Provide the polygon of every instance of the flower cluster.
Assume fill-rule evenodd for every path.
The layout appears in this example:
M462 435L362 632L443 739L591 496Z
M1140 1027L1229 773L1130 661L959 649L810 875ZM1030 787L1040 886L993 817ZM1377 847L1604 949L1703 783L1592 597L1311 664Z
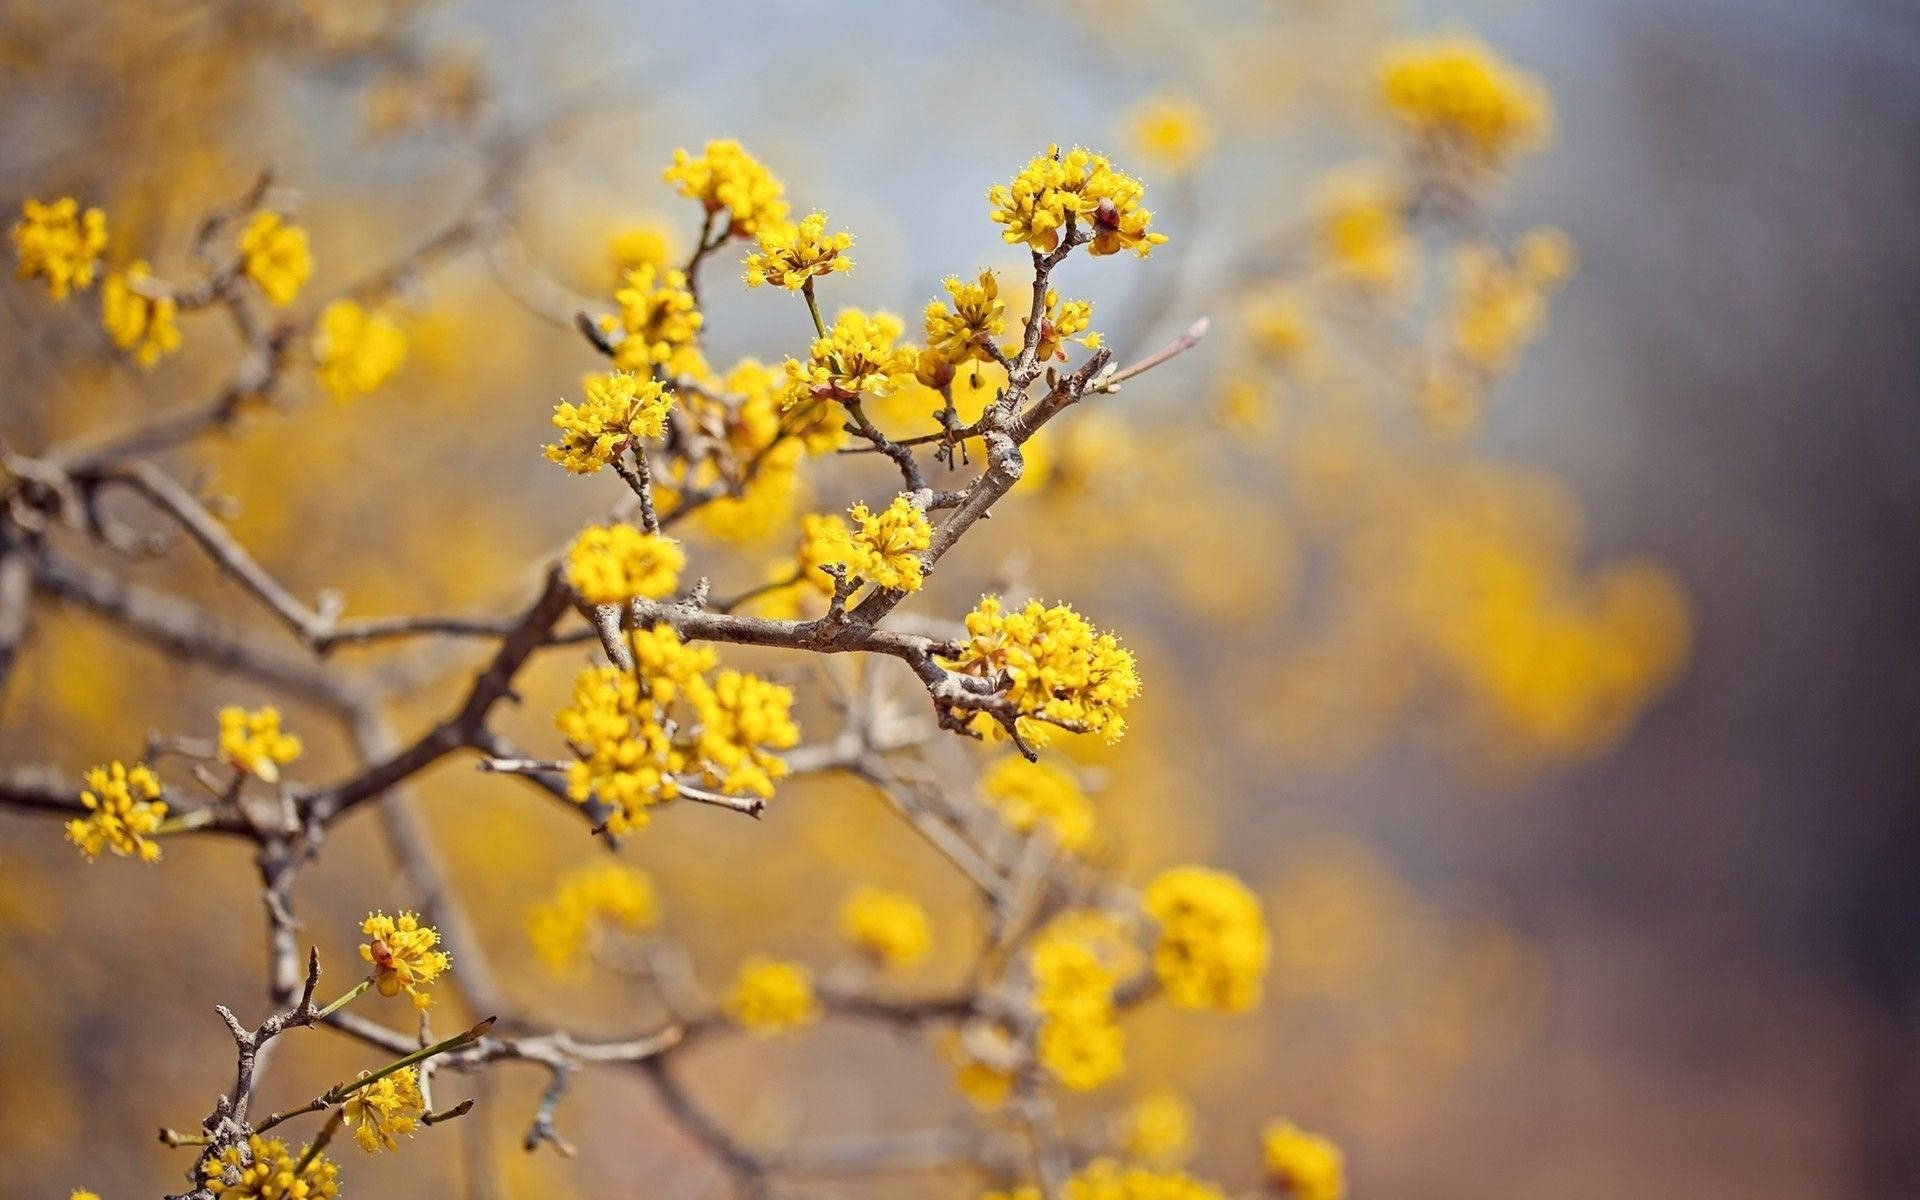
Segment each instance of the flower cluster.
M587 377L583 384L585 400L579 405L563 401L557 405L551 422L560 433L560 440L543 448L547 458L576 474L591 474L617 460L634 439L662 437L674 396L658 381L621 370Z
M282 215L269 209L255 213L241 234L238 243L244 273L273 305L283 307L291 303L312 272L313 265L307 232L301 227L288 223Z
M1128 126L1129 137L1138 153L1149 162L1174 172L1187 172L1197 166L1211 147L1213 136L1205 114L1199 103L1189 96L1159 95L1144 100L1130 115Z
M1037 1041L1040 1062L1063 1086L1075 1090L1090 1090L1118 1076L1124 1068L1124 1035L1114 1018L1113 989L1117 976L1092 945L1077 937L1058 933L1039 939L1031 955L1035 1007L1042 1016Z
M619 314L600 318L602 333L621 332L622 336L615 346L614 365L625 371L648 372L655 366L673 362L677 355L693 347L704 322L684 273L678 270L660 271L648 264L625 273L623 286L613 294Z
M1145 188L1139 181L1112 168L1105 157L1077 146L1063 156L1056 145L1030 161L1009 185L997 185L988 192L994 221L1005 226L1002 237L1009 244L1025 243L1038 252L1053 252L1071 223L1077 235L1089 237L1089 253L1098 257L1126 249L1144 258L1154 246L1166 242L1166 235L1148 230L1152 214L1140 206Z
M1125 1166L1109 1159L1096 1159L1071 1177L1062 1192L1063 1200L1225 1200L1225 1193L1217 1187L1177 1171L1164 1172L1136 1166ZM988 1192L981 1200L1041 1200L1041 1189L1024 1185L1009 1192Z
M1141 687L1133 657L1110 633L1097 633L1082 616L1064 603L1049 606L1035 599L1017 611L1005 612L998 596L985 596L964 621L968 637L948 665L958 671L988 679L1014 712L1019 735L1036 746L1049 740L1048 724L1074 732L1097 733L1111 743L1124 735L1126 725L1122 712ZM975 715L974 728L985 735L997 726L986 713Z
M54 301L63 301L75 287L82 290L91 286L99 259L107 240L105 212L96 207L81 211L74 197L62 197L48 204L31 198L24 201L21 219L12 227L10 235L18 258L17 274L20 279L43 278Z
M1405 199L1398 183L1376 167L1362 162L1331 173L1319 186L1317 225L1323 254L1338 278L1365 287L1390 291L1404 285L1415 264L1418 246L1404 220Z
M1295 1200L1343 1200L1346 1195L1344 1157L1338 1146L1325 1137L1302 1130L1288 1121L1271 1122L1262 1133L1262 1150L1266 1171L1275 1184L1289 1192Z
M379 310L370 311L349 298L332 302L320 313L311 344L319 384L337 399L344 400L372 393L396 373L405 361L408 345L406 330L390 314Z
M618 604L635 598L660 599L673 592L685 562L684 552L676 541L626 525L591 526L578 536L566 554L567 581L584 602L590 605Z
M924 513L907 494L899 494L883 511L872 513L863 502L853 505L848 514L853 525L832 559L846 564L851 573L880 587L915 592L922 586L924 566L921 555L931 544L932 529Z
M839 909L838 924L841 937L885 967L908 967L923 961L931 950L931 930L929 917L923 906L910 894L863 885L848 896Z
M598 930L607 924L636 933L658 920L658 904L652 878L639 870L616 863L594 863L564 874L552 896L534 905L527 916L527 932L535 952L545 966L559 974L574 968L588 951Z
M747 257L744 280L750 288L769 284L792 290L801 290L815 277L852 270L853 262L844 254L852 245L851 235L845 232L827 234L825 214L814 212L798 223L781 222L762 227L757 236L757 250Z
M1130 1159L1158 1166L1175 1166L1190 1158L1196 1143L1196 1119L1193 1106L1178 1093L1161 1090L1142 1097L1130 1106L1124 1115L1119 1140Z
M1535 337L1546 318L1548 296L1572 271L1575 252L1571 239L1557 229L1539 228L1522 235L1511 261L1497 250L1483 245L1464 245L1457 254L1450 323L1455 350L1466 363L1485 372L1498 374L1510 368L1517 352Z
M957 365L970 360L985 361L991 357L987 347L1005 331L1005 302L1000 298L997 279L991 271L982 270L976 283L966 283L955 277L946 278L944 286L951 299L951 307L937 300L929 302L925 314L926 348L949 364Z
M718 658L710 648L687 645L671 627L663 624L629 635L636 667L631 672L612 666L584 669L576 676L571 704L556 716L556 725L579 758L569 768L569 795L580 804L596 796L611 810L606 827L618 834L646 827L649 807L678 797L683 773L698 771L703 782L731 794L769 797L787 767L774 751L797 745L798 731L790 718L791 690L730 669L708 677Z
M1071 769L1052 761L1030 761L1018 754L1000 758L982 774L980 784L982 796L1017 832L1027 833L1043 825L1062 848L1072 852L1085 849L1092 839L1095 827L1094 810Z
M278 782L279 767L296 761L304 750L300 737L282 731L280 713L270 705L251 712L239 706L228 706L219 712L218 752L221 758L239 770L269 783Z
M336 1164L324 1155L305 1150L296 1155L281 1139L251 1135L245 1144L232 1144L200 1166L204 1189L221 1200L332 1200L339 1195Z
M1407 42L1385 55L1379 67L1379 95L1388 112L1409 132L1429 143L1464 150L1478 165L1497 166L1519 151L1532 148L1544 138L1552 122L1551 103L1543 84L1535 77L1512 66L1478 38L1468 34L1449 34Z
M415 914L406 911L392 917L377 911L368 915L360 927L369 940L359 946L361 958L373 967L374 985L382 996L392 997L404 990L418 1009L430 1007L431 998L423 989L450 967L450 954L437 948L441 938L436 928L420 924Z
M1153 954L1154 970L1169 1000L1179 1007L1242 1012L1257 1003L1271 950L1270 938L1256 898L1243 882L1226 873L1197 866L1184 866L1165 871L1152 880L1144 892L1143 907L1161 926Z
M781 1033L807 1026L819 1017L819 1006L809 969L804 964L763 955L753 955L741 964L724 998L723 1006L728 1015L743 1028L761 1034Z
M397 1151L399 1136L411 1136L417 1127L425 1106L416 1068L404 1067L358 1087L342 1105L343 1118L361 1149L370 1154L380 1150ZM369 1072L361 1072L361 1078L365 1079Z
M656 223L645 223L624 228L609 239L607 247L607 257L617 275L622 276L627 272L644 267L662 269L675 257L675 240L669 227Z
M812 399L834 399L849 403L858 401L863 395L886 396L911 382L918 363L918 353L909 345L896 345L905 327L898 318L886 313L870 314L851 307L840 312L825 336L814 340L806 363L789 359L785 365L788 392L785 405L790 410Z
M1036 361L1043 362L1066 358L1064 343L1075 340L1090 349L1097 349L1102 342L1099 333L1084 333L1090 326L1092 302L1073 300L1062 302L1057 292L1050 289L1045 294L1037 344Z
M181 337L177 322L177 301L152 274L148 262L136 260L123 271L109 272L101 287L101 323L116 347L130 352L140 366L152 368L162 356L178 349Z
M158 799L161 793L160 783L150 768L140 763L129 769L118 761L88 770L84 778L87 789L78 797L89 815L67 822L66 837L91 861L107 848L117 855L136 857L145 862L156 862L161 856L160 845L148 838L157 832L169 809L166 803Z
M732 236L752 236L784 219L788 211L782 183L733 139L709 141L703 154L695 158L683 149L675 149L672 164L663 172L664 181L678 185L679 194L700 201L709 214L726 213L729 219L728 233Z

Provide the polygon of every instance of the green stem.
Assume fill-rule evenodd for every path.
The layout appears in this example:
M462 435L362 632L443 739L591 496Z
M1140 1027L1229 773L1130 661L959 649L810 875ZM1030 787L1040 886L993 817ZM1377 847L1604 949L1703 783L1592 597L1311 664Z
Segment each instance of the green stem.
M190 831L203 828L213 823L216 815L214 808L201 808L164 819L154 832L156 836Z
M344 1119L344 1110L336 1109L332 1114L312 1143L305 1148L296 1164L293 1173L294 1177L297 1181L308 1166L312 1163L331 1140L340 1127Z
M496 1018L490 1017L466 1031L407 1055L369 1074L350 1082L337 1085L321 1097L328 1104L338 1104L354 1092L392 1074L439 1054L460 1048L478 1040L490 1030Z
M814 292L814 277L809 277L803 285L802 290L817 336L824 339L828 336Z
M368 976L337 999L319 1011L316 1016L317 1020L324 1019L343 1007L363 993L373 984L374 980L373 976Z

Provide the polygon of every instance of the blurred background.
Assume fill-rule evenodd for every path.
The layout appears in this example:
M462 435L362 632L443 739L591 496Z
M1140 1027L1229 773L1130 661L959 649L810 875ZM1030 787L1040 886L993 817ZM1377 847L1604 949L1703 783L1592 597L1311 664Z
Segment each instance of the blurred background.
M1184 860L1227 867L1259 891L1276 941L1266 1005L1241 1018L1151 1012L1129 1021L1130 1073L1072 1115L1091 1123L1136 1094L1176 1087L1202 1114L1197 1174L1245 1178L1260 1121L1283 1112L1343 1143L1359 1197L1920 1195L1920 808L1912 784L1919 582L1920 18L1890 2L1273 3L695 4L167 3L6 4L0 18L0 200L71 193L112 213L116 252L185 278L193 226L267 165L313 240L316 298L365 277L489 194L509 213L516 267L458 257L403 287L408 363L381 391L342 405L303 380L294 399L170 460L230 504L232 529L302 596L337 587L350 613L503 611L524 601L541 557L614 497L617 481L565 479L538 455L553 402L597 364L578 336L528 311L515 271L604 299L618 234L661 229L685 255L698 213L658 181L674 147L736 136L857 244L826 300L916 315L947 275L1018 266L983 198L1049 142L1102 146L1142 178L1168 244L1146 261L1074 261L1066 280L1126 360L1211 315L1207 342L1060 429L1039 472L912 607L952 618L990 584L1067 598L1138 650L1147 687L1126 742L1073 753L1099 783L1100 857L1130 881ZM185 1165L151 1130L195 1122L232 1071L215 1001L253 1017L264 1005L255 876L235 846L172 841L163 866L82 862L48 821L0 818L0 1196L151 1195ZM952 983L974 924L960 883L850 781L788 784L761 824L677 809L620 852L656 879L667 923L711 984L754 949L831 962L831 910L855 881L914 889L934 910L937 953L914 982ZM1391 170L1406 150L1376 104L1378 56L1411 36L1470 29L1552 94L1552 140L1471 186L1471 233L1420 234L1398 291L1357 288L1298 251L1358 161ZM206 735L221 704L278 701L312 748L299 771L327 780L349 761L322 715L130 643L88 614L44 606L0 704L0 767L131 758L150 729ZM562 1108L580 1158L518 1149L541 1076L502 1069L466 1132L351 1166L354 1195L453 1194L482 1171L507 1195L702 1194L711 1181L633 1081L590 1074ZM523 932L528 908L596 850L574 818L457 762L424 779L421 802L513 994L579 1029L630 1029L632 999L619 980L544 975ZM185 325L186 348L148 372L114 357L90 310L14 284L0 290L0 434L26 453L210 394L231 370L231 336L217 321ZM923 1046L831 1026L804 1040L708 1050L700 1091L753 1138L926 1124L953 1110L947 1068ZM1460 250L1544 226L1578 244L1578 267L1494 348L1458 372ZM790 552L797 516L889 492L872 463L819 463L788 507L702 528L694 559L732 590ZM375 829L347 824L300 886L301 913L324 956L351 955L360 913L405 902ZM724 258L706 284L711 360L802 354L807 329L789 299L730 286ZM342 652L407 681L394 720L412 730L443 708L481 652ZM514 735L540 745L578 657L558 652L531 671ZM240 592L182 553L138 571L255 620ZM317 1038L280 1059L285 1100L354 1063L349 1047ZM973 1195L963 1180L879 1179L795 1195Z

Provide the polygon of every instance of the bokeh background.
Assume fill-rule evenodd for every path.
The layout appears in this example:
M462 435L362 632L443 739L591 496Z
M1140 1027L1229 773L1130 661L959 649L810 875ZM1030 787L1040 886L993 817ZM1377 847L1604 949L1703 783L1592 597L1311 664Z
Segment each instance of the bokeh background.
M1203 348L1126 389L916 604L952 616L994 580L1067 597L1140 650L1149 688L1128 741L1087 755L1101 787L1102 854L1128 879L1192 858L1232 868L1261 893L1277 942L1267 1005L1245 1018L1148 1015L1129 1023L1132 1070L1075 1115L1090 1122L1136 1093L1176 1086L1204 1115L1200 1173L1245 1178L1258 1123L1285 1112L1343 1143L1360 1197L1893 1196L1920 1192L1920 812L1913 791L1920 512L1920 238L1920 19L1888 2L1139 4L338 4L7 4L0 47L0 197L72 192L109 208L126 243L177 271L194 222L270 162L314 235L317 295L353 281L446 223L484 184L484 151L501 130L539 130L510 190L523 257L582 295L605 294L609 237L657 221L690 245L695 215L657 181L672 148L735 135L786 179L794 199L856 232L858 271L832 281L831 298L915 315L945 275L1016 264L987 220L983 192L1050 141L1107 146L1142 175L1171 245L1144 263L1077 263L1070 280L1125 356L1153 348L1203 312L1216 322ZM315 394L173 461L232 499L232 528L302 595L338 587L354 613L501 610L522 601L539 557L605 504L617 484L563 479L535 454L551 405L594 361L576 337L533 316L469 255L407 290L411 355L395 383L347 407ZM196 1121L232 1069L214 1002L259 1011L262 949L251 869L233 846L171 843L164 867L82 863L47 821L0 820L0 1196L151 1195L180 1169L151 1130ZM1394 151L1372 104L1375 56L1398 38L1465 26L1547 83L1557 135L1483 193L1499 229L1563 228L1581 252L1538 337L1462 419L1431 421L1374 318L1305 286L1307 348L1275 354L1258 306L1330 170ZM851 782L789 785L762 824L678 810L622 852L658 881L669 925L713 984L751 949L832 961L831 908L856 880L916 889L935 910L940 953L917 981L951 982L972 923L961 886ZM562 1110L582 1157L523 1156L517 1136L542 1079L507 1067L488 1087L475 1134L417 1139L403 1156L352 1165L356 1195L456 1194L481 1172L508 1195L702 1194L711 1181L631 1081L589 1076ZM128 757L150 729L205 733L221 703L276 699L130 644L87 615L47 607L0 703L0 766ZM634 1001L620 983L543 976L522 931L527 907L594 850L568 815L457 762L425 780L422 804L514 995L584 1029L630 1028ZM92 322L13 285L0 290L0 433L26 451L206 394L231 366L224 330L189 324L187 351L148 375L112 359ZM832 1026L801 1042L714 1049L700 1091L767 1139L934 1121L953 1104L937 1055ZM347 826L300 886L301 912L324 955L351 955L358 913L402 901L375 828ZM710 278L712 358L800 352L797 312ZM1127 115L1156 94L1192 98L1214 138L1187 173L1132 156ZM478 652L355 654L408 679L395 718L410 728L441 708ZM785 525L762 541L698 543L731 583L751 584L791 540ZM577 659L560 653L533 671L515 732L536 743ZM318 1038L281 1058L285 1100L354 1063L348 1047ZM142 575L219 601L247 624L246 600L182 554ZM811 506L831 511L881 485L857 463L810 475ZM283 699L320 779L348 761L335 731ZM971 1194L960 1181L831 1184L820 1195Z

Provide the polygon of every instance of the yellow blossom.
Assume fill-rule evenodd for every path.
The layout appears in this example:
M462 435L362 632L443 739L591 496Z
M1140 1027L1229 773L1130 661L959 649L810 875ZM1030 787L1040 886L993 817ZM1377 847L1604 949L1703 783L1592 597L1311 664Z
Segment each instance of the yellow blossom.
M880 587L912 592L922 585L924 565L921 556L931 544L932 529L923 511L904 493L897 496L888 507L875 515L864 503L856 503L848 512L853 526L837 560L845 563L851 573Z
M1072 771L1059 763L1048 761L1031 762L1016 753L996 761L981 777L982 796L1016 830L1024 834L1044 824L1061 847L1072 852L1084 849L1092 839L1095 823L1093 808Z
M382 996L392 997L404 990L418 1009L430 1007L431 999L423 989L450 966L450 954L434 948L441 942L438 931L431 926L421 925L413 912L402 912L393 917L377 911L368 915L360 928L369 940L358 947L362 959L372 966L375 986Z
M1355 164L1333 172L1319 186L1318 224L1324 253L1338 275L1347 281L1369 287L1393 290L1407 282L1418 248L1404 221L1405 200L1397 183L1372 164Z
M988 360L991 356L986 347L1005 331L1004 301L1000 299L997 279L990 270L982 270L976 283L966 283L952 276L943 285L951 298L951 307L937 300L929 303L925 312L926 349L948 363L956 365L971 360Z
M609 924L634 933L649 926L658 919L658 906L653 882L644 872L616 863L605 862L586 865L564 874L550 897L532 906L527 916L527 932L536 954L551 971L562 974L576 967L590 947L598 929Z
M844 939L886 966L902 967L915 965L926 958L931 948L930 918L923 906L910 894L862 885L843 901L838 914L839 931Z
M607 253L617 275L622 277L627 272L646 267L662 270L675 258L675 245L672 230L662 223L649 222L632 226L622 230L609 239Z
M270 783L279 781L279 767L297 760L303 749L301 739L280 729L281 718L277 709L269 706L250 712L240 706L228 706L218 713L219 727L218 750L221 758L236 768Z
M1048 725L1100 735L1111 743L1124 735L1126 725L1121 712L1141 688L1133 657L1110 633L1096 633L1086 619L1065 604L1049 606L1035 599L1015 612L1004 612L998 596L985 596L965 620L967 634L960 654L947 663L954 669L991 680L1016 711L1019 733L1032 744L1044 744L1050 737ZM984 713L975 715L974 728L989 735L998 727Z
M66 837L91 861L107 848L117 855L137 857L143 862L156 862L161 856L161 848L148 836L156 833L167 814L168 804L158 799L162 791L157 777L144 763L128 768L116 760L105 766L92 768L84 775L86 789L79 799L90 815L67 822Z
M709 214L727 213L729 236L754 236L765 227L785 219L788 211L783 185L761 163L745 152L736 140L709 140L704 153L696 158L683 149L675 149L672 163L663 173L664 182L677 185L680 195L699 200Z
M803 1027L818 1019L819 1008L813 987L811 972L803 964L762 955L754 955L742 963L722 1004L731 1018L745 1029L762 1034L779 1033Z
M993 186L988 196L994 222L1004 225L1003 240L1010 244L1025 243L1037 252L1053 252L1071 222L1079 236L1088 238L1089 253L1098 257L1127 249L1144 258L1154 246L1166 242L1166 235L1147 230L1152 214L1140 206L1145 187L1136 180L1112 168L1106 158L1079 146L1062 155L1057 146L1030 161L1010 184Z
M101 323L116 346L131 353L140 366L151 368L163 355L178 350L181 338L177 323L177 301L152 274L148 263L137 259L123 271L110 272L101 286Z
M1270 1178L1296 1200L1344 1200L1346 1189L1343 1153L1333 1142L1322 1136L1307 1132L1284 1120L1269 1123L1261 1135L1265 1167Z
M1296 290L1284 284L1272 284L1253 293L1242 307L1242 318L1248 339L1260 354L1282 364L1296 361L1311 338L1303 300Z
M395 318L382 310L369 311L350 299L332 301L320 314L311 345L320 384L337 399L343 400L372 393L396 373L405 361L407 350L407 332Z
M942 1038L941 1053L955 1068L955 1085L974 1107L986 1113L999 1109L1011 1093L1015 1078L1014 1066L1019 1052L1010 1030L998 1023L974 1021Z
M361 1149L370 1154L380 1150L395 1151L399 1148L398 1137L413 1134L424 1109L424 1101L415 1067L405 1067L358 1088L348 1097L343 1106L344 1119ZM365 1078L370 1072L363 1072L360 1077Z
M1090 1163L1069 1180L1064 1190L1063 1200L1225 1200L1225 1194L1220 1188L1177 1171L1164 1172L1133 1166L1123 1166L1109 1159L1099 1159Z
M589 527L580 534L568 551L566 566L567 581L588 605L617 604L638 597L662 599L673 591L685 562L685 554L676 540L623 525Z
M44 278L53 299L62 302L73 288L84 290L92 284L98 260L107 240L105 215L100 208L89 208L82 213L74 197L62 197L48 204L30 198L23 202L22 217L10 230L18 261L17 272L19 279Z
M1388 112L1408 131L1436 149L1462 151L1474 165L1497 166L1518 151L1530 149L1544 141L1552 122L1551 98L1537 77L1514 67L1474 35L1455 33L1410 40L1389 50L1379 65L1379 95Z
M836 399L845 402L857 401L862 395L885 396L911 381L919 358L913 347L895 345L904 328L898 318L886 313L869 314L851 307L839 313L825 337L814 340L807 363L788 360L785 366L788 384L784 407L790 410L809 399Z
M1040 335L1037 343L1036 362L1046 362L1055 358L1066 359L1064 342L1078 341L1089 349L1097 349L1102 342L1099 333L1089 333L1079 337L1090 325L1092 302L1072 300L1062 303L1056 291L1049 290L1045 293ZM1023 325L1030 327L1030 322L1023 317Z
M1546 318L1549 295L1571 272L1575 252L1570 239L1558 230L1536 229L1521 237L1511 261L1493 247L1469 244L1456 251L1451 320L1454 348L1464 361L1486 373L1507 371L1519 351L1536 337Z
M543 447L546 458L577 474L592 474L619 458L635 438L657 438L663 435L674 396L657 380L640 378L629 372L617 371L587 377L584 383L585 401L578 405L563 401L554 410L552 422L561 435L557 442Z
M1043 1017L1036 1042L1041 1063L1067 1088L1088 1091L1116 1077L1124 1068L1124 1035L1115 1022L1112 993L1116 977L1091 946L1073 937L1052 936L1039 939L1032 952L1031 965L1034 983L1034 1004Z
M245 1144L233 1144L201 1165L200 1170L205 1189L220 1200L332 1200L339 1195L336 1164L322 1153L295 1152L278 1138L265 1138L251 1134Z
M800 736L790 714L793 696L790 688L739 671L725 670L716 674L710 687L693 688L689 694L699 720L699 732L693 748L706 783L725 792L771 797L775 782L787 773L787 763L772 751L796 746Z
M1137 153L1148 162L1174 172L1190 171L1206 157L1212 142L1212 133L1201 105L1190 96L1158 95L1143 100L1129 115L1126 132Z
M1243 882L1227 873L1196 866L1185 866L1164 871L1150 882L1143 895L1144 908L1161 926L1153 957L1154 970L1169 1001L1180 1007L1242 1012L1258 1002L1271 947L1269 935L1256 898Z
M256 212L238 240L245 273L273 305L283 307L291 303L310 275L313 267L307 232L301 227L287 223L282 214L269 210Z
M624 285L615 292L614 299L619 309L617 316L601 318L602 332L622 331L623 336L615 345L614 364L624 371L647 372L657 365L670 363L680 353L693 347L704 321L682 271L676 270L661 272L649 265L625 272Z
M746 259L745 281L750 288L770 284L798 291L814 277L852 270L853 262L843 253L851 248L852 238L847 232L827 234L825 214L814 212L798 223L780 222L763 226L757 234L757 250Z
M1126 1111L1121 1130L1121 1142L1128 1156L1137 1161L1161 1167L1177 1166L1192 1156L1196 1139L1195 1130L1196 1118L1192 1105L1176 1092L1161 1091L1138 1098Z

